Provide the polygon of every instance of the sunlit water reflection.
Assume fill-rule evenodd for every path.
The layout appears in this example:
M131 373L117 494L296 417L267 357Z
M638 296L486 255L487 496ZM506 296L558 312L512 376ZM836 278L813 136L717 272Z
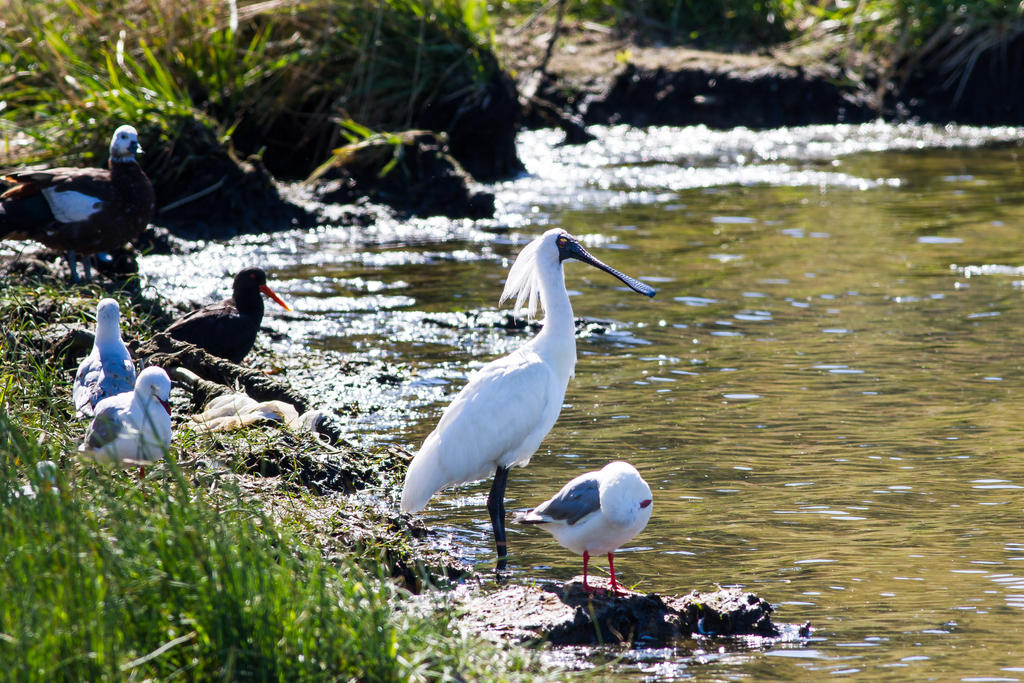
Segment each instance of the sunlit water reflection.
M227 274L253 262L267 266L273 284L301 313L268 310L269 341L292 382L347 418L355 436L417 446L471 371L522 342L527 333L502 330L496 303L510 261L528 239L555 223L582 237L603 260L660 288L654 301L637 296L604 274L572 261L565 266L576 315L608 321L578 340L579 360L560 419L529 467L510 476L509 507L534 506L575 475L619 458L634 463L655 490L653 520L615 562L622 579L644 590L677 593L723 585L744 585L775 604L779 621L812 622L815 638L793 646L734 651L643 651L633 664L636 675L807 679L841 675L873 680L1024 680L1024 430L1024 382L1018 340L1022 319L1020 256L1024 179L1018 146L1022 130L870 125L758 131L601 128L598 141L583 148L557 147L558 134L546 131L522 135L521 150L532 176L498 185L499 219L490 222L396 221L368 229L330 228L210 245L188 257L148 257L141 262L151 283L172 298L205 301L223 293ZM436 496L424 516L439 533L434 540L479 563L494 559L483 483ZM524 580L578 575L582 562L538 530L510 525L513 571Z

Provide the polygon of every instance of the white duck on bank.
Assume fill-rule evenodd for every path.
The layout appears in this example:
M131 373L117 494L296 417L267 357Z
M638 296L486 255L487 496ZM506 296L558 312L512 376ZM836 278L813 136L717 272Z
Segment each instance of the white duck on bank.
M552 534L558 543L583 557L583 588L588 592L595 590L587 584L588 563L591 555L607 554L613 593L624 592L615 577L613 559L614 551L632 539L645 528L652 514L652 495L649 486L631 464L616 460L598 471L588 472L571 480L553 497L522 516L519 521L526 524L535 524Z
M85 440L78 450L83 456L101 462L114 464L143 465L163 458L169 448L171 440L171 425L169 396L172 383L165 371L158 367L149 367L139 374L133 391L122 393L99 402L96 407L95 415L87 431Z
M129 352L121 338L119 324L120 314L118 301L106 297L97 304L95 340L92 350L80 363L73 385L73 398L78 418L93 417L96 405L102 400L132 390L136 380L136 371Z
M495 359L476 372L444 412L435 430L428 436L410 464L403 487L401 507L404 512L418 512L436 492L447 487L495 476L486 504L495 534L500 569L504 567L507 553L504 496L509 469L514 466L526 466L559 415L569 379L573 376L576 359L575 323L564 279L562 262L570 258L586 262L614 276L638 293L654 297L655 289L608 266L591 255L575 238L561 229L551 229L525 246L511 268L500 301L515 297L517 310L525 303L531 316L540 302L546 314L541 332L508 356Z

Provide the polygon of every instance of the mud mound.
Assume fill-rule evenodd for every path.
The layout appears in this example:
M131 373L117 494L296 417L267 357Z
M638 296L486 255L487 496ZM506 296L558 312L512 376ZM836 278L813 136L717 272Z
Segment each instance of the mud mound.
M463 602L469 622L487 634L522 641L545 640L555 646L625 644L637 647L665 647L679 640L697 636L754 636L773 639L792 639L809 636L810 626L776 625L770 617L774 610L769 603L754 594L735 589L725 589L708 593L693 592L683 597L665 597L655 594L630 593L626 596L614 597L606 590L591 595L583 591L582 580L575 580L563 586L548 582L539 586L509 586L489 595L472 595Z
M446 216L452 218L484 218L494 216L494 194L473 189L472 178L449 153L446 136L423 130L411 130L389 135L379 135L340 148L330 160L316 171L310 179L315 198L323 202L335 204L348 204L365 197L372 201L385 204L399 211L422 216Z
M175 234L192 239L224 239L240 234L265 232L314 224L311 216L302 209L282 198L273 180L256 156L241 161L220 141L212 127L199 120L191 118L179 120L177 130L170 134L166 143L148 152L141 160L156 190L158 207L154 221L171 229ZM156 139L159 135L151 134L149 138Z

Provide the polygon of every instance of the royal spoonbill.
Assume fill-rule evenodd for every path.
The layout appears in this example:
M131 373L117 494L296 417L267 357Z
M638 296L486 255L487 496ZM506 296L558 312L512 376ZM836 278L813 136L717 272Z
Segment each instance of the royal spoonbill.
M608 557L612 591L617 594L625 591L616 581L613 563L614 551L637 535L646 527L652 512L652 495L649 486L631 464L617 460L599 470L585 473L571 480L553 497L522 516L518 521L528 524L535 524L552 534L557 542L568 549L583 556L583 587L586 592L594 592L587 582L587 570L590 556L606 553Z
M240 270L234 278L232 297L189 313L173 322L166 331L172 338L201 347L211 354L239 364L253 347L264 313L264 304L261 295L265 295L289 312L291 308L267 285L266 274L261 268L254 267Z
M86 457L105 463L142 465L163 458L171 443L171 407L169 401L171 382L165 371L158 367L149 367L139 373L133 390L102 400L97 404L94 417L87 431L85 441L79 448L80 453Z
M73 397L77 418L93 417L95 407L100 400L134 389L136 371L129 352L121 338L119 324L120 313L118 301L106 297L97 304L96 331L92 350L80 363L73 385Z
M540 302L545 312L542 331L509 355L493 360L475 373L447 408L435 429L425 440L409 466L402 493L401 507L404 512L418 512L442 488L495 476L486 505L494 531L500 569L504 568L507 554L504 497L509 470L514 466L525 467L558 418L569 379L574 373L576 354L574 318L565 284L562 263L571 258L588 263L615 276L636 292L654 297L655 289L596 260L575 238L562 229L550 229L524 247L510 269L500 301L515 297L517 310L525 303L531 316Z

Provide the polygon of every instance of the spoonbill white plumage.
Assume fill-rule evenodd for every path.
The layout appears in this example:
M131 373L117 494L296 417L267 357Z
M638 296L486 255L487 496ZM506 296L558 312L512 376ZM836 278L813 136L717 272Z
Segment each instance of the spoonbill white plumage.
M622 588L615 579L613 556L615 550L636 536L646 527L652 512L652 495L649 486L631 464L619 461L610 463L600 470L585 473L571 480L553 497L525 514L518 520L522 523L539 525L553 535L557 542L568 549L583 556L583 588L588 592L595 590L587 584L587 568L591 554L607 554L611 578L611 588L614 593L620 593Z
M93 417L95 407L101 400L133 389L136 378L136 371L130 354L120 336L119 319L120 314L118 301L106 297L97 304L96 331L92 350L80 363L73 385L73 397L77 418Z
M657 290L614 269L592 256L576 239L562 229L550 229L524 247L509 271L500 302L515 297L517 310L525 303L531 316L540 302L545 312L542 331L511 354L491 361L474 374L443 414L436 428L425 440L408 468L400 505L404 512L420 511L435 493L449 486L495 477L486 503L494 531L500 569L504 568L507 554L504 497L509 469L514 466L525 467L558 418L569 379L574 373L576 354L574 318L565 284L562 262L572 257L614 275L633 290L652 298Z

